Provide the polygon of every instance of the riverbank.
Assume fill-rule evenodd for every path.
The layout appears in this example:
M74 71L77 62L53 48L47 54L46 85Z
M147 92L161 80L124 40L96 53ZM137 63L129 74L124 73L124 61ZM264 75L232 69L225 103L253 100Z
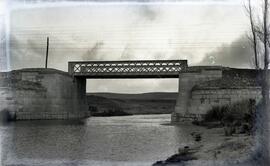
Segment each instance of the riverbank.
M187 123L176 124L179 126L181 126L181 128L190 141L189 143L182 146L179 151L181 152L185 147L190 149L191 153L187 154L190 156L184 156L185 157L193 159L185 162L188 164L195 165L204 163L212 165L215 160L217 163L236 162L244 161L250 158L253 146L254 146L254 137L250 135L244 134L234 134L231 136L225 136L224 132L224 128L220 127L214 128L209 128L201 126L194 125L186 122ZM167 165L174 162L170 162L178 158L182 159L184 157L180 155L175 154L170 157L166 160L158 162L153 165L158 166Z

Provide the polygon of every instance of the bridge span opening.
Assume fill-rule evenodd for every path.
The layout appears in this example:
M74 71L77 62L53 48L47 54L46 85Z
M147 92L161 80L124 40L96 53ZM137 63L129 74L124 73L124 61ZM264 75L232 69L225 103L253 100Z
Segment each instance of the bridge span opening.
M170 114L174 111L178 90L178 79L160 79L153 78L149 79L87 79L86 98L87 103L89 110L93 116L111 116L128 115L151 114Z
M69 62L69 73L73 76L76 81L80 80L83 86L87 87L82 89L87 92L86 99L90 110L97 111L97 107L104 112L106 110L115 109L123 111L128 110L130 114L151 113L172 113L175 106L178 83L179 73L187 68L187 60L145 60L143 61L99 61L77 62ZM164 88L160 89L155 86L158 84L162 84ZM92 93L95 92L115 92L110 94L100 93ZM145 93L134 95L122 93ZM162 91L170 92L172 93L162 93ZM144 92L153 92L147 94Z

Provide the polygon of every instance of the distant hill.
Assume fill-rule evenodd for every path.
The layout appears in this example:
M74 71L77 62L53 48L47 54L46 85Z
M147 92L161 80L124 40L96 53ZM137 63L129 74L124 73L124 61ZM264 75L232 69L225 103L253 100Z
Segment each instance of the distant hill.
M149 93L145 93L135 94L131 94L113 93L89 93L86 95L90 95L101 96L106 98L117 99L130 99L147 100L153 100L157 99L168 100L175 100L177 96L178 93L174 92L153 92Z
M117 115L140 114L160 114L171 113L174 109L177 96L177 93L157 92L152 93L132 94L103 93L87 93L87 101L91 112L95 115L110 116Z

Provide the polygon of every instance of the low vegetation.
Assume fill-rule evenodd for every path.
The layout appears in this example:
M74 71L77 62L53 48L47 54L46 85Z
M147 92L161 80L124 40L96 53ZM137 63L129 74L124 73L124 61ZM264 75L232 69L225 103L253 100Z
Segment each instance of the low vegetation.
M121 109L117 108L113 108L112 106L112 108L101 111L98 110L98 107L89 106L89 111L90 111L92 116L122 116L133 115L128 113L126 112L125 112Z
M256 113L256 104L255 100L251 99L247 99L249 100L244 100L240 102L235 103L231 105L219 106L214 107L206 113L202 120L200 121L194 121L193 123L198 125L202 125L210 127L224 127L224 131L226 136L229 136L233 134L237 134L242 133L251 134L254 128L254 124Z

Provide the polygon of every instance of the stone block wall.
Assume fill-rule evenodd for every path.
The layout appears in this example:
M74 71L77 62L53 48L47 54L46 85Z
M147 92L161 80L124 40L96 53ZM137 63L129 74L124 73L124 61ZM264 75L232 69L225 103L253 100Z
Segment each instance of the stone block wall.
M179 82L178 97L176 103L175 110L172 114L171 119L172 122L178 122L183 118L189 118L187 117L191 114L188 113L188 108L191 96L191 92L193 87L201 82L219 79L222 77L222 71L220 67L205 67L197 68L193 71L189 71L185 73L180 73L179 78ZM192 67L191 70L193 70Z
M179 94L176 105L174 114L172 112L172 122L177 122L185 120L189 120L202 117L209 110L216 106L221 106L238 102L243 100L250 99L254 99L258 102L262 96L261 95L261 73L259 70L245 69L238 69L221 67L205 66L196 66L188 69L186 73L180 73L179 78Z
M202 114L206 114L207 111L216 106L223 106L228 104L232 104L246 99L255 99L257 103L261 98L261 88L259 87L244 87L246 88L230 89L207 89L193 90L191 96L191 98L188 107L188 113L189 113L191 117L195 117L200 118Z
M86 80L74 79L66 73L57 70L49 69L29 69L27 70L22 70L5 73L0 73L0 82L2 81L0 88L0 111L5 110L9 112L12 117L16 120L37 119L72 119L81 118L89 116L87 109L86 99L85 92L85 88Z

